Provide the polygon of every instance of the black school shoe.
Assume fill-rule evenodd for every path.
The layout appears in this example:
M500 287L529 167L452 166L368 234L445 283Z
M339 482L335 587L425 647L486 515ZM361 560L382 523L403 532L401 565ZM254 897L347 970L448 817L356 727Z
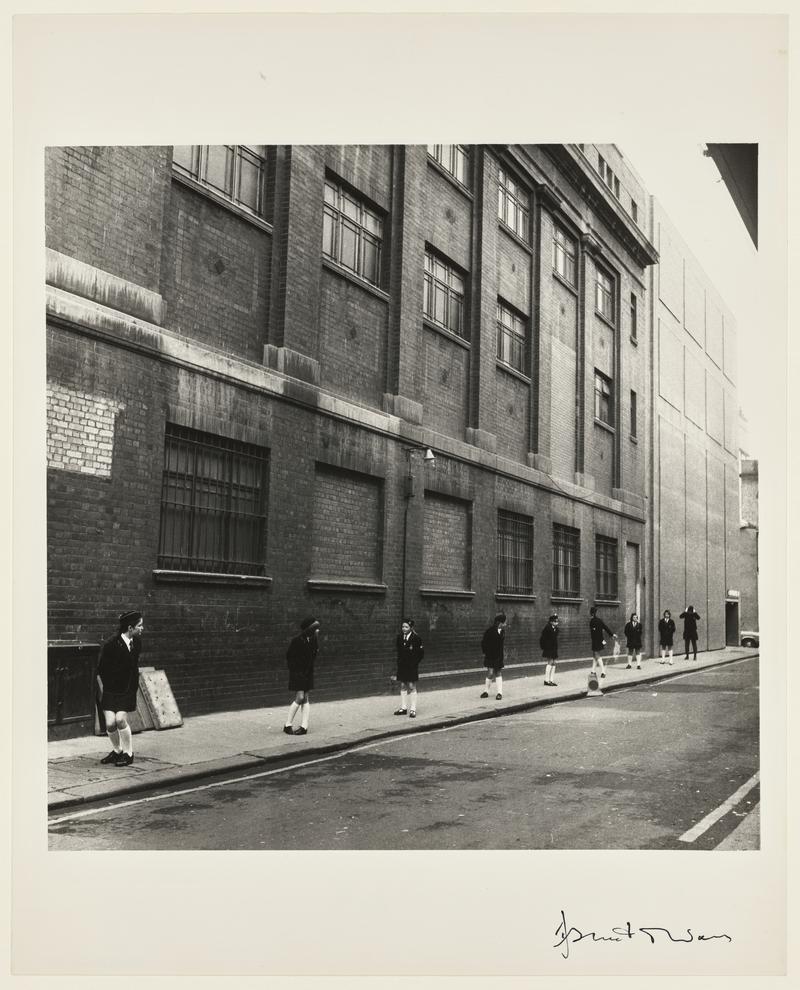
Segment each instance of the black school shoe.
M284 725L283 730L284 734L293 734L293 727L290 725Z
M122 752L118 753L113 750L98 762L104 765L115 764Z
M308 730L303 727L299 727L301 728L295 729L293 734L298 735L303 735L307 734Z
M133 754L127 754L123 752L118 755L118 756L114 764L118 767L124 767L133 764L134 760Z

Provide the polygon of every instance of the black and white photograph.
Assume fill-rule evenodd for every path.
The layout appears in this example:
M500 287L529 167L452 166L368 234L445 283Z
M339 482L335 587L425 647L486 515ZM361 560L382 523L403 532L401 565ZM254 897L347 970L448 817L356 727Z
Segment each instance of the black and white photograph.
M786 67L776 45L789 42L785 17L737 17L647 16L279 15L86 19L110 65L114 45L152 42L153 79L110 78L111 119L86 105L92 70L74 65L64 119L33 104L39 130L17 141L36 162L35 178L19 179L32 214L18 237L32 289L14 359L32 421L13 437L15 461L30 483L32 550L14 585L33 589L24 672L14 677L39 695L13 732L17 782L30 771L40 783L23 803L40 823L25 840L41 881L14 895L27 918L49 886L47 915L66 914L70 875L119 872L132 903L146 903L149 871L183 902L194 884L220 924L225 947L208 941L206 917L165 973L390 976L637 974L780 974L785 963L786 719L785 565L786 440ZM327 928L318 948L292 969L292 939L253 946L248 898L265 896L281 927ZM87 957L79 937L37 970L30 935L18 935L19 973L108 973L112 944ZM476 967L464 925L501 898L511 916ZM335 900L348 889L358 916L383 915L386 927L363 954ZM196 66L215 51L232 65L204 116ZM686 58L683 82L648 81L646 68ZM402 961L406 904L426 931ZM34 17L20 26L17 60L42 40ZM182 64L193 69L158 106L158 79L178 80ZM719 59L718 80L692 62L698 50ZM753 913L768 902L770 937L758 935ZM591 73L599 47L613 63L606 80ZM85 50L90 38L61 18L66 37ZM447 58L417 79L444 38ZM524 71L525 40L544 62ZM156 936L159 960L177 948ZM161 971L126 963L122 975ZM630 51L629 77L614 58ZM47 68L50 88L63 51Z

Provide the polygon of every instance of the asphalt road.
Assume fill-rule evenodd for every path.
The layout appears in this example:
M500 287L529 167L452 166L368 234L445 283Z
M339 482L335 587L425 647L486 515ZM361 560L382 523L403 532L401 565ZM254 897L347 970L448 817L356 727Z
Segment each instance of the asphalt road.
M190 785L175 793L129 798L125 805L58 813L50 827L50 849L714 849L751 813L758 815L758 662L756 658L657 683L499 718L367 744L343 753L290 763L249 774L247 779Z

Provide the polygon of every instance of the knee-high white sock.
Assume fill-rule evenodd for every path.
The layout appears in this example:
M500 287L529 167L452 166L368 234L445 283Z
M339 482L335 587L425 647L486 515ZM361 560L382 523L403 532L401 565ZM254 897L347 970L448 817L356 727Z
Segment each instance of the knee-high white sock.
M111 730L107 730L107 734L112 746L113 750L117 753L121 752L120 737L119 732L115 729Z
M287 719L285 724L287 727L292 725L295 716L300 706L294 701L290 705L289 710L287 714Z
M497 675L496 679L496 683L497 693L502 693L503 687L503 682L502 675Z
M400 705L401 709L407 709L407 689L402 686L400 694L401 703Z
M604 662L602 658L603 657L598 657L597 662L598 665L601 672L604 672Z
M412 686L410 692L410 706L409 704L410 711L416 711L417 697L417 691L416 686Z
M132 734L129 724L124 727L119 729L119 738L122 751L128 755L132 755Z
M636 655L637 667L641 667L642 655L641 653L637 653Z
M308 728L310 711L310 702L308 698L306 698L301 707L301 726L306 729Z
M491 685L491 679L488 675L485 679L485 689L488 693Z
M552 664L548 663L545 670L545 681L548 682L551 680Z

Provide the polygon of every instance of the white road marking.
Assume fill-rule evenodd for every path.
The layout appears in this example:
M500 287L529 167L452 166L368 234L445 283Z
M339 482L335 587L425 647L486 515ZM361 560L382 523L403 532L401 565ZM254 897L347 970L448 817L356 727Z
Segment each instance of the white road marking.
M153 795L71 813L49 820L48 826L89 817L95 815L179 796L183 796L225 786L288 772L347 756L353 753L374 748L398 741L405 741L429 734L449 731L469 725L481 724L482 720L419 731L410 734L394 736L349 748L311 760L288 766L223 780L156 795Z
M48 826L86 818L106 812L151 803L173 797L183 796L230 785L280 774L341 758L350 754L375 748L399 741L405 741L430 734L449 731L483 724L484 718L458 724L389 737L346 749L314 759L282 767L204 784L156 795L152 795L75 812L49 819ZM674 680L697 673L706 668L701 668L670 679ZM631 687L614 693L624 693L642 685L631 685ZM753 658L747 657L733 663L740 663Z
M758 771L732 795L717 808L706 816L685 833L679 837L679 841L689 843L693 842L705 832L734 807L758 784L760 775Z

